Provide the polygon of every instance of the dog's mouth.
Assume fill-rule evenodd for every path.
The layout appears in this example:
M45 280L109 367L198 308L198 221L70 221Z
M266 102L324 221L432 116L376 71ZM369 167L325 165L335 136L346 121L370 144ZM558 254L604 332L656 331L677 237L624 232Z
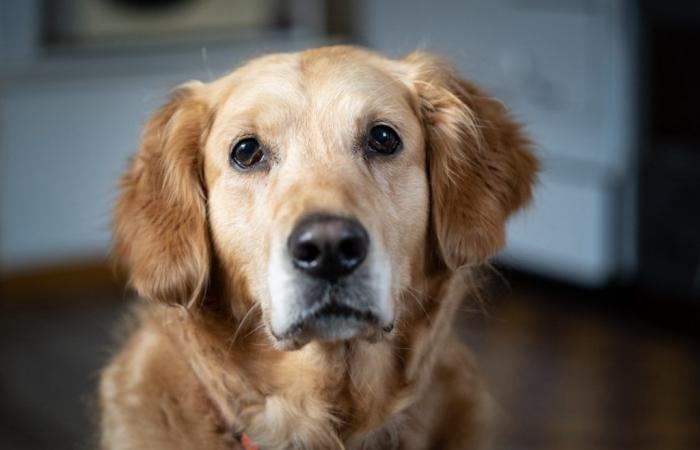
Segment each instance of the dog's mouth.
M374 264L377 269L370 271L370 265L364 265L351 274L331 282L317 279L304 275L273 258L270 267L270 303L265 315L266 329L273 341L276 348L284 350L296 350L311 342L322 343L332 343L353 340L362 340L374 342L390 337L394 316L389 295L389 267L384 264Z
M327 341L327 342L347 340L357 337L368 337L382 331L386 332L391 331L390 327L381 327L379 316L369 309L352 306L335 299L329 301L305 313L290 326L281 339L294 341L300 345L311 340Z

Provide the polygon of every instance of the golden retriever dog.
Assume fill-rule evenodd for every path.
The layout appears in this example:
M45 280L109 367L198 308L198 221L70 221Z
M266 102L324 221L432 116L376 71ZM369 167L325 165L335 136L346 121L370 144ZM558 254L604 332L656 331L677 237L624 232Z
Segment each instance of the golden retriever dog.
M102 374L100 388L101 444L104 449L471 449L483 446L488 417L488 398L470 356L451 327L456 311L474 286L473 272L503 246L506 218L529 201L537 165L527 140L502 104L461 78L442 59L419 51L397 61L363 49L341 46L259 57L212 83L190 82L181 86L146 125L140 148L123 179L114 221L114 251L139 295L147 299L126 342Z

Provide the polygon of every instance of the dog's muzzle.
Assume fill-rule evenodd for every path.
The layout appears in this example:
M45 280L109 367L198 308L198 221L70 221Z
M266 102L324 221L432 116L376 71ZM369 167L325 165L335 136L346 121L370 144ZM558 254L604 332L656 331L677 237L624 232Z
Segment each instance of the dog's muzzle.
M367 231L357 220L328 214L314 214L305 217L295 226L287 241L287 252L292 265L297 272L297 282L301 290L298 307L294 318L281 338L302 341L316 340L340 340L373 333L382 328L375 297L369 284L368 264L364 264L370 249L370 239Z

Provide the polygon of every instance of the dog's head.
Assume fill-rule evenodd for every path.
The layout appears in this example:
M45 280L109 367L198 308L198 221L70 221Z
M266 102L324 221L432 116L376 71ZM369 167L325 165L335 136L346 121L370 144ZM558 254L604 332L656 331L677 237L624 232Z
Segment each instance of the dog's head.
M444 273L483 262L503 246L506 217L529 200L537 165L518 126L509 119L503 106L457 76L442 60L421 52L397 61L355 48L333 47L292 54L273 55L253 60L227 76L209 84L193 82L178 88L171 100L148 122L140 149L124 179L115 219L115 253L127 265L134 287L146 298L193 306L204 296L212 279L221 284L236 318L259 308L264 326L280 348L295 348L311 340L337 340L381 337L409 305L402 304L402 295L431 273Z

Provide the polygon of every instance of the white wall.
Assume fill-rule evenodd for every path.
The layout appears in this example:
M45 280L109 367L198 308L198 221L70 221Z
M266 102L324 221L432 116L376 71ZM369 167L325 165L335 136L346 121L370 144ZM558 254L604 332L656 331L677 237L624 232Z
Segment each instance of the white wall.
M39 37L38 28L33 24L40 23L41 18L39 14L40 10L38 5L41 0L0 0L0 64L13 60L21 60L31 58L37 53Z
M109 239L110 212L119 173L125 168L127 158L136 148L141 123L158 102L167 83L157 77L147 79L85 79L21 84L0 93L0 213L2 219L0 257L1 267L19 269L36 263L49 264L68 258L75 259L104 255Z

